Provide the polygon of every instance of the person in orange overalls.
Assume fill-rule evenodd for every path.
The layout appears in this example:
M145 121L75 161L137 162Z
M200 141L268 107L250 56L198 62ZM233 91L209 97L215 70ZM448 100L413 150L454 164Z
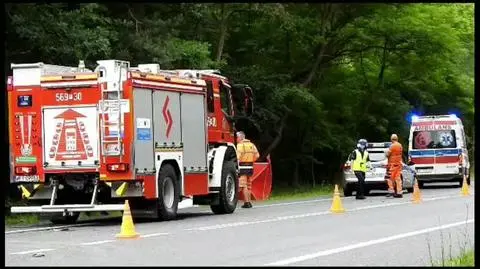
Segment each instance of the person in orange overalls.
M398 141L398 136L395 134L391 134L391 140L392 144L386 154L388 161L388 166L390 177L387 181L388 185L388 191L387 198L392 196L396 198L403 198L403 192L401 178L402 166L403 168L402 159L403 147Z
M237 156L239 163L239 187L243 193L245 199L244 204L241 208L252 208L252 205L250 201L251 189L252 182L251 177L253 174L253 164L259 157L259 153L255 145L249 140L245 138L245 133L240 130L237 134Z

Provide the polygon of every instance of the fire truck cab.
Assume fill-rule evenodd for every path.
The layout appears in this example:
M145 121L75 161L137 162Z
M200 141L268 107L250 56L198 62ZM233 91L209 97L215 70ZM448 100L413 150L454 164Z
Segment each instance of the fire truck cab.
M95 70L86 69L82 60L77 68L39 63L25 64L12 64L13 75L9 79L8 94L11 183L18 185L30 205L10 208L12 213L52 213L52 221L57 223L75 222L81 212L123 210L124 200L128 199L134 216L155 216L165 220L175 219L178 209L185 202L210 205L215 214L226 214L234 212L239 198L238 177L238 164L235 145L235 120L239 115L249 117L253 111L253 91L248 85L231 85L228 79L214 70L161 70L158 64L141 64L133 69L128 61L112 60L98 60ZM260 200L268 198L271 188L271 167L268 161L255 164L253 199Z

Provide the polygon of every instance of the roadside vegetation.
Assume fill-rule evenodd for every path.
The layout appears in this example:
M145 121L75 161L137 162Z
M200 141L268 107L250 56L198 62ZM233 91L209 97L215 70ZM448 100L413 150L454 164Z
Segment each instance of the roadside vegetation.
M469 232L469 224L465 223L463 231L459 231L460 234L456 233L458 237L458 246L453 246L452 233L448 231L448 241L445 237L445 234L441 229L440 234L440 249L441 247L440 257L438 260L433 258L431 242L427 238L427 245L429 254L430 264L436 267L438 266L447 267L468 266L466 267L474 266L474 242L473 242ZM471 212L469 207L467 204L466 209L467 216L466 219L468 220L469 213ZM454 257L453 252L454 248L460 251Z
M305 187L305 186L293 189L288 187L278 188L273 189L271 196L269 201L275 202L285 200L296 200L316 198L325 198L333 195L334 190L334 186L330 184L321 185L314 187Z
M474 250L470 250L455 258L454 258L447 260L443 266L452 267L462 266L467 267L473 267L475 266L474 259Z

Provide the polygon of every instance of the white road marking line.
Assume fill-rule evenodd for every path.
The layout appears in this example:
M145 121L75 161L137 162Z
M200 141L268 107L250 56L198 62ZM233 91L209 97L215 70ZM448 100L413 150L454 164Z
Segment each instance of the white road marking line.
M450 228L462 225L466 225L468 223L473 223L475 219L468 219L470 220L452 223L428 228L411 232L404 233L372 240L362 242L355 244L332 249L322 251L315 253L291 258L267 264L264 265L269 266L274 266L287 265L304 261L309 260L320 257L345 252L351 250L365 247L383 243L390 241L401 239L418 235L422 234Z
M323 215L332 214L328 209L327 211L308 213L296 215L285 216L268 219L262 220L243 222L239 222L220 224L209 226L197 227L185 229L185 230L190 231L200 231L213 230L234 227L249 225L264 223L274 222L292 219L295 219ZM351 212L370 209L377 208L387 207L400 205L411 204L410 198L408 201L397 202L371 205L349 209L346 209L347 212ZM448 196L442 196L430 198L424 198L423 201L430 201L441 200L451 198L462 198L461 196L455 195L450 195Z
M151 233L153 234L148 234L142 235L139 237L145 238L159 236L165 235L169 235L169 233Z
M91 245L97 245L106 243L115 242L114 240L103 240L101 241L97 241L91 242L81 243L80 245L86 246Z
M11 234L29 232L40 231L44 231L58 229L66 228L79 227L84 226L91 225L91 223L83 223L79 224L67 225L59 226L55 226L43 227L35 228L23 229L19 230L5 231L5 234Z
M253 209L266 207L281 206L286 206L298 204L303 204L320 202L327 201L331 201L334 199L330 198L323 198L325 199L320 199L301 201L282 203L278 203L263 205L255 205ZM447 197L452 197L452 195L448 195L450 196L424 196L423 199L433 199ZM342 200L354 200L355 196L350 196L348 197L342 197ZM199 213L211 213L211 210L206 210L198 212ZM391 198L392 200L395 198ZM409 197L411 196L406 196Z
M276 206L281 206L290 205L301 204L318 202L325 201L330 201L333 199L331 198L325 198L323 199L317 199L313 200L299 201L282 203L278 203L262 205L255 206L255 208L271 207ZM344 199L353 198L351 197L344 197Z
M33 250L18 252L10 253L10 255L21 255L35 253L42 252L46 252L56 250L54 249L36 249L38 250Z
M300 204L313 203L327 201L331 201L334 199L330 198L326 198L322 199L318 199L301 201L290 202L282 203L278 203L262 205L255 205L254 208L274 207L275 206L284 206ZM206 210L205 211L201 211L198 213L211 213L211 210ZM342 197L344 200L347 199L349 200L354 198L354 196L350 197Z

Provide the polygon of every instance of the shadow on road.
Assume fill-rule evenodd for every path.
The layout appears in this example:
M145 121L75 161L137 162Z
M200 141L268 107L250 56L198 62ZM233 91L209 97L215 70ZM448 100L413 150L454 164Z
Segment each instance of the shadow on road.
M108 217L101 219L94 219L78 221L77 224L85 224L89 226L101 226L120 225L122 221L122 217ZM177 221L192 218L199 218L212 216L213 213L199 212L190 212L186 213L178 213L177 218L170 221ZM135 217L133 222L137 224L140 223L148 223L165 222L158 219L145 217Z

